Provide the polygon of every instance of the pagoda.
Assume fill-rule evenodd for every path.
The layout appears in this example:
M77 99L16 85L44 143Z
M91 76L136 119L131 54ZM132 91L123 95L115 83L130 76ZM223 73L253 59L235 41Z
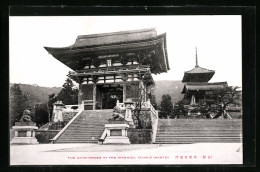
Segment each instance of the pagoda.
M209 82L216 72L213 70L206 69L199 66L198 64L197 47L196 49L196 53L195 57L196 59L196 63L195 67L191 70L185 72L182 81L184 83L184 87L181 93L184 94L184 99L188 100L190 103L190 105L195 105L199 102L197 101L204 100L205 102L205 96L206 92L210 92L216 90L224 89L227 85L227 82L219 82L209 83Z
M166 33L157 36L157 31L153 28L149 29L135 30L108 33L85 35L78 36L74 44L70 46L58 48L50 47L44 47L52 56L73 70L69 75L73 80L79 84L78 104L84 104L84 110L111 109L116 106L116 102L123 102L127 99L134 99L134 92L137 90L132 88L138 85L144 89L143 95L144 101L148 100L151 87L154 83L152 75L166 72L170 69L168 61L166 42Z

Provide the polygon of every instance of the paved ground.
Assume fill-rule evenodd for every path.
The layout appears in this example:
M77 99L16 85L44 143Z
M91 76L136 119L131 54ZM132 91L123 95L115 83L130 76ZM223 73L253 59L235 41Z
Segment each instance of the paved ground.
M10 165L102 165L125 164L169 164L173 165L178 164L242 164L242 150L241 143L199 143L195 144L166 144L162 145L156 144L146 144L116 145L81 144L49 144L27 145L10 145Z

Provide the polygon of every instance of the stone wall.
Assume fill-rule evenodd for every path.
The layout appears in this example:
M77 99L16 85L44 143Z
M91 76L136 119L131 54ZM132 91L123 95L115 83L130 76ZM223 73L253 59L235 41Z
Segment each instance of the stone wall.
M127 134L132 145L133 144L151 144L152 142L152 130L150 129L141 129L129 128L127 132Z

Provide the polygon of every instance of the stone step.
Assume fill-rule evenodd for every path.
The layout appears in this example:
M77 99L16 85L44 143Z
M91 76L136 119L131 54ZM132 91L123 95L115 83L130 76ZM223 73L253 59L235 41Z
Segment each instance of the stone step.
M224 129L238 129L238 127L243 127L241 126L224 126L225 125L221 126L220 125L212 126L214 125L206 126L191 126L187 125L188 127L188 128L184 126L158 126L158 129L162 129L166 128L173 129L201 129L205 128L216 129L223 129L223 126L225 128Z
M66 140L77 141L81 140L90 141L98 141L96 140L100 139L95 137L94 139L90 138L77 138L75 139L73 138L74 139L68 138L61 139L64 141Z
M73 138L78 139L90 139L91 141L92 138L97 139L101 138L100 137L100 136L95 135L83 136L79 136L75 135L73 136L67 136L64 138L62 139L69 139Z
M197 130L180 130L168 129L170 130L166 129L162 130L163 129L158 129L157 132L177 132L175 133L179 132L177 133L182 132L242 132L242 130L203 130L205 129L201 130L203 129Z
M99 142L97 141L79 141L81 140L77 141L72 141L74 140L70 141L66 140L65 141L61 141L58 143L93 143L94 144Z
M213 125L215 124L211 125L210 124L208 125L198 125L200 126L196 125L187 125L189 124L185 125L159 125L158 123L158 128L164 128L162 127L169 128L183 128L183 129L187 126L189 126L189 128L212 128L216 127L219 128L223 127L228 128L233 128L240 127L243 125L226 125L228 124L224 125L221 124L217 125Z
M102 130L80 130L76 129L78 130L74 129L75 130L71 129L65 133L78 133L76 134L85 133L100 133L104 131L104 129Z
M184 143L190 143L205 142L214 142L212 143L216 142L220 143L218 142L226 142L224 143L228 142L232 143L233 142L242 142L242 140L240 139L223 139L209 140L210 139L204 140L200 139L194 140L196 139L191 140L187 140L183 139L185 140L157 140L156 143L160 142L171 143L181 142Z
M72 139L63 139L59 141L68 142L79 142L77 141L82 142L82 141L89 142L95 142L99 140L97 139L76 139L78 140Z
M98 128L103 127L104 129L105 125L98 125L92 124L94 125L90 124L86 124L74 123L74 124L69 126L69 127L73 127L71 126L81 128L87 128L85 127L90 128Z
M166 138L162 138L158 137L160 138L156 138L156 141L161 140L170 140L168 141L173 140L194 140L192 139L196 140L200 140L198 139L203 140L208 140L206 139L210 140L219 139L223 140L227 139L231 140L236 139L243 139L240 137L174 137L168 138L164 137Z
M242 142L242 120L214 120L208 119L210 120L179 119L175 120L168 119L159 119L158 124L157 134L155 143L164 144L177 144L186 143L209 142L214 143L219 142L230 143L237 142Z
M93 127L85 126L76 126L72 125L74 126L69 126L68 129L75 129L87 131L88 130L102 130L106 127L102 126L97 126Z
M176 140L172 141L156 141L155 143L167 144L171 144L182 143L182 144L187 143L242 143L242 141L240 140L195 140L191 141L183 140Z
M104 125L108 123L108 119L112 117L113 110L111 109L109 110L100 110L90 111L92 110L83 111L70 125L61 135L56 141L58 143L98 143L98 140L101 136L105 128ZM94 140L91 139L94 138Z
M234 135L238 134L242 134L242 132L193 132L195 133L189 132L167 132L169 131L162 132L158 132L157 130L157 134L161 135L162 134L182 134L186 135L193 134L211 134L209 135L214 134L212 135L217 134L215 135L220 134L236 134Z
M193 137L193 138L186 137L184 138L170 138L172 139L166 138L157 138L156 141L170 141L181 140L190 141L201 140L205 140L203 141L208 140L239 140L243 139L238 137L230 138L221 137L209 138L202 138L196 137L198 138Z
M173 142L156 142L153 144L189 144L200 143L204 142L202 143L241 143L241 141L227 141L229 140L225 141L221 141L223 140L218 141L214 141L210 142L211 141L205 142L207 141L203 141L197 140L199 141L191 142L186 142L182 141L178 142L179 141Z
M174 138L168 139L164 138L166 139L159 138L161 139L156 139L156 142L161 141L170 141L168 142L173 141L192 141L192 142L200 140L198 141L211 141L215 140L213 141L226 140L233 140L231 141L238 140L242 140L242 138Z
M212 136L200 135L201 136L193 135L172 135L170 136L159 136L155 137L158 139L167 138L165 139L178 138L242 138L242 136L236 135L237 136L231 135L216 135Z

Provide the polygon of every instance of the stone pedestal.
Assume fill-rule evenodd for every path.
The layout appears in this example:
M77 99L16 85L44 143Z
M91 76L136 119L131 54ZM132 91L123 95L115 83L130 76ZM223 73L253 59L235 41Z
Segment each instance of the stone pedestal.
M35 137L35 130L39 129L36 127L35 123L30 123L32 122L26 123L21 122L17 122L16 121L15 126L11 127L15 130L15 137L11 140L11 144L38 144L38 142L36 138Z
M107 131L107 136L104 141L103 144L130 144L129 138L127 136L127 130L129 127L129 125L127 124L107 124L106 123L105 128Z

